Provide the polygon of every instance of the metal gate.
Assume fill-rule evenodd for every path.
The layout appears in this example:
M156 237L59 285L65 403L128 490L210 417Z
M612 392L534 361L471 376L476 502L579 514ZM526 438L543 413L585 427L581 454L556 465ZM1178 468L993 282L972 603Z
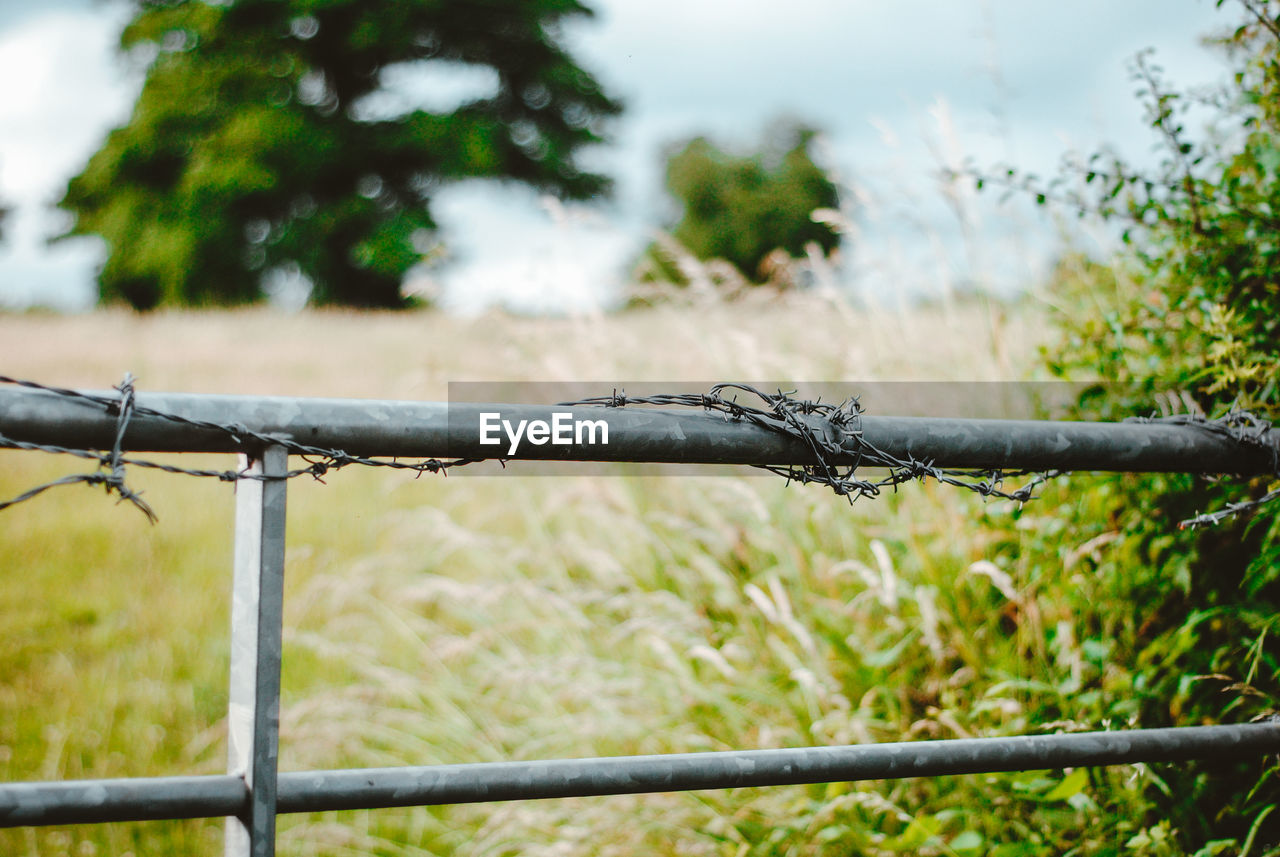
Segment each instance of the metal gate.
M92 457L116 470L89 481L116 482L124 497L120 451L241 453L236 495L227 775L0 784L0 827L227 816L227 855L273 855L276 815L284 813L832 782L1200 759L1245 758L1280 752L1280 724L1262 723L897 743L582 759L277 773L287 477L290 455L322 455L339 465L375 456L428 459L414 469L447 467L445 459L515 458L708 464L813 465L815 452L803 439L718 415L651 409L598 408L151 394L120 396L43 388L0 390L0 447L66 450L112 450ZM868 417L859 419L859 442L898 458L939 467L1268 474L1276 472L1277 445L1270 438L1254 443L1194 425ZM496 413L554 424L556 412L606 424L608 444L526 445L518 456L506 456L480 442L481 415ZM862 447L848 448L830 460L849 467L864 462Z

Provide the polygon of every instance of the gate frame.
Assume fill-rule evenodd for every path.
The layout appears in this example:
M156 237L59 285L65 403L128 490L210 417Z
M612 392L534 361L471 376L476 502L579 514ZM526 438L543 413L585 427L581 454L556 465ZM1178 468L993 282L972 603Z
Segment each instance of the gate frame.
M537 405L464 405L454 414L442 403L151 394L139 395L136 412L125 426L111 394L0 389L0 446L62 450L45 444L102 449L126 447L138 451L241 451L237 477L229 682L227 775L0 784L1 827L226 816L226 857L273 857L279 813L847 781L1163 761L1242 759L1280 752L1280 722L687 754L278 773L278 758L288 456L329 444L344 455L491 458L474 440L478 415L493 409L546 420L553 409ZM1251 445L1193 425L1089 423L866 417L860 431L875 435L875 443L954 467L1033 469L1064 460L1074 469L1274 473L1280 443L1270 438ZM526 446L522 458L703 463L809 463L813 453L801 440L707 414L636 409L576 408L593 419L606 419L618 445L565 448Z

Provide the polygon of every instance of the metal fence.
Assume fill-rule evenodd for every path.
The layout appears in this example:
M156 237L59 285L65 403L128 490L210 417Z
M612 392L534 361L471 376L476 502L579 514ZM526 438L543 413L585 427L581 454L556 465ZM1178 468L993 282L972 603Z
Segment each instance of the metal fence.
M816 450L812 434L787 433L717 414L649 409L148 394L128 395L35 389L0 389L0 446L82 453L113 469L103 480L125 495L122 452L239 452L240 468L225 473L199 472L237 481L231 641L227 775L0 784L0 827L227 816L227 855L273 855L276 815L282 813L883 779L1147 762L1245 758L1280 752L1280 724L1265 723L669 755L277 773L287 479L295 475L354 462L436 470L456 459L517 458L790 466L859 465L870 448L896 460L987 471L1087 470L1275 474L1278 446L1265 432L1245 443L1238 435L1193 424L1056 422L859 417L856 433ZM606 424L608 444L526 444L514 457L480 442L480 414L496 412L510 419L553 421L555 412ZM289 470L289 455L309 456L307 468Z

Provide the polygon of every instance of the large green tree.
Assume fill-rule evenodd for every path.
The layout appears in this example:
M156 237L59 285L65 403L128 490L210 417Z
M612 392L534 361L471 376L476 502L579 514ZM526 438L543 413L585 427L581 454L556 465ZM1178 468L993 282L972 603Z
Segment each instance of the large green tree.
M814 210L836 208L840 202L836 185L814 160L810 148L817 132L805 125L776 124L757 151L741 154L725 151L705 137L695 137L672 151L666 163L666 188L682 207L682 216L671 231L672 236L699 259L724 259L734 265L750 282L765 279L762 263L773 251L781 249L792 257L803 256L808 243L816 243L826 255L837 247L841 236L828 225L812 219ZM660 255L651 248L650 257L665 274Z
M471 177L508 178L566 198L583 199L608 191L607 179L578 169L574 156L582 146L602 141L600 123L620 107L561 45L561 22L592 13L574 0L175 0L142 0L120 40L123 51L155 53L129 123L113 132L69 185L60 206L75 216L68 235L99 235L110 251L99 278L102 300L140 307L245 303L259 298L264 271L295 268L313 281L312 302L372 307L401 306L400 281L436 228L427 203L441 183ZM443 113L420 109L390 119L370 115L368 98L382 90L388 67L489 68L497 90Z

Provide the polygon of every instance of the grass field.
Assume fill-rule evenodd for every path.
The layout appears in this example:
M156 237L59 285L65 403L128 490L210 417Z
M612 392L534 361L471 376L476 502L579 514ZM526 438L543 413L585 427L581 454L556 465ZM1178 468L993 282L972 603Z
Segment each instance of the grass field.
M1107 597L1085 570L1107 543L1106 521L1081 545L1055 542L1063 519L1089 515L1088 480L1053 486L1025 510L930 484L850 505L828 492L758 477L412 477L354 469L290 486L281 770L687 751L1016 733L1095 722L1088 689L1126 680L1124 667L1109 663L1107 639L1076 609ZM601 318L537 320L493 315L465 321L426 313L391 315L233 313L0 317L0 372L53 384L103 389L133 371L140 390L443 399L450 381L517 380L656 381L757 379L995 381L1031 378L1044 325L1041 309L964 304L901 316L798 296L685 309L665 307ZM157 525L87 488L62 488L0 515L0 779L27 780L219 772L223 769L232 488L182 477L131 472L161 518ZM1139 791L1145 769L1131 767L1074 776L1064 772L281 817L281 854L634 854L1061 853L1083 838L1120 845L1137 831L1121 798ZM221 820L0 831L0 852L8 854L213 854L221 851ZM0 498L80 466L36 453L0 453Z

